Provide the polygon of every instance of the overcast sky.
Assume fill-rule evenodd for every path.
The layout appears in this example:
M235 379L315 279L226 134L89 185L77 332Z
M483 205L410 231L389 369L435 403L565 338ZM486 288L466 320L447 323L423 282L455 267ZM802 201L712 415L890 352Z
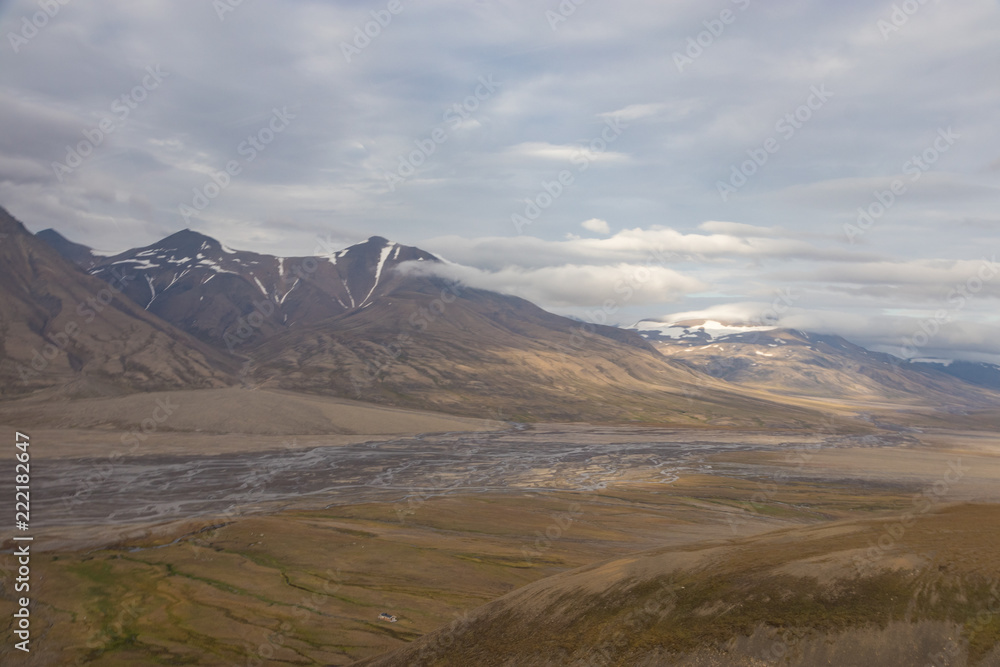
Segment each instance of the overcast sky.
M312 254L319 240L342 247L376 234L437 253L452 262L446 272L474 284L524 296L555 312L627 325L639 319L711 316L724 320L765 321L843 335L858 343L900 355L1000 359L1000 152L1000 8L995 0L901 2L742 0L652 2L579 0L304 2L30 1L0 2L0 203L34 231L52 226L71 239L109 251L144 245L186 226L238 248L291 256Z

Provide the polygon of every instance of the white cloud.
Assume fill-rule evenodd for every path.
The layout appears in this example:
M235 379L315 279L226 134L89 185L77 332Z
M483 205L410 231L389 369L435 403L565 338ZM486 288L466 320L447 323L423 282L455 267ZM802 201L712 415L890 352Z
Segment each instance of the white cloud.
M996 342L1000 336L1000 327L990 324L971 322L944 322L930 327L933 316L864 315L849 311L800 307L793 301L791 305L782 303L744 302L718 304L705 309L671 313L656 319L668 323L695 320L712 320L734 324L764 324L820 334L839 335L854 343L867 348L905 358L916 356L938 356L999 361ZM933 330L933 336L924 336L927 330Z
M765 227L743 223L736 222L716 221L707 221L699 224L698 229L714 234L721 234L739 237L773 237L784 231L775 227Z
M835 264L816 268L808 272L777 272L774 277L786 281L819 283L834 291L848 291L858 295L887 296L914 302L936 302L943 307L984 298L1000 298L1000 266L995 253L973 260L920 260L860 263L849 266Z
M610 233L610 228L606 220L596 218L592 218L580 223L583 228L593 232L606 235Z
M870 261L879 257L867 253L838 247L824 248L802 240L776 237L748 236L748 229L740 227L740 236L720 233L684 233L668 227L656 226L649 228L624 229L605 239L581 238L552 241L530 236L468 238L456 236L439 237L420 242L429 250L457 262L492 269L513 265L536 268L562 264L665 263L692 261L699 262L775 259L800 259L851 262Z
M741 302L717 304L704 309L671 313L657 319L665 323L673 323L694 320L712 320L728 324L754 324L771 323L770 320L765 320L764 314L769 305L761 302Z
M699 108L700 102L694 99L683 99L671 102L632 104L614 111L598 113L598 117L608 119L618 119L628 122L652 117L658 119L674 121L685 118Z
M703 290L708 286L701 281L665 267L630 264L625 263L602 266L565 265L528 269L510 266L494 271L489 271L451 263L408 262L400 266L400 272L425 275L431 274L459 281L467 286L496 291L521 297L533 302L553 306L570 306L581 307L604 306L610 301L617 309L625 306L672 302L687 294Z
M591 150L590 146L572 144L556 145L546 142L524 142L508 148L504 153L509 157L557 161L569 163L574 159L579 160L584 157L590 162L622 163L628 161L628 156L623 153L607 150Z

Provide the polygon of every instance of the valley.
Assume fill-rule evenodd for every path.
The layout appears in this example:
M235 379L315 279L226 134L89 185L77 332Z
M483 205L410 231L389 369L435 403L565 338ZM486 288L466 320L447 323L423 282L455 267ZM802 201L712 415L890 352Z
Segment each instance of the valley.
M579 567L665 548L689 554L734 545L771 531L846 522L861 544L880 545L881 524L914 509L913 497L935 487L958 459L961 472L917 517L916 526L965 503L1000 502L1000 441L990 433L970 431L913 434L819 435L575 425L533 424L488 431L385 438L373 436L355 444L323 445L314 440L294 448L238 452L220 436L201 436L203 454L167 456L150 452L124 459L68 511L63 503L102 463L97 459L64 456L47 462L39 474L37 557L44 572L35 616L46 625L45 647L32 664L82 664L125 665L139 661L196 664L348 664L402 647L437 628L463 637L481 613L475 609L499 596ZM439 632L413 647L423 653L372 664L456 664ZM914 568L924 562L926 546L904 537L877 551L870 564L874 570L919 551ZM383 610L400 616L398 624L383 624L374 618ZM214 453L215 438L227 452ZM602 664L625 664L606 656Z
M1000 1L772 2L420 2L8 0L0 8L8 48L0 59L0 551L0 667L1000 667L1000 136Z
M31 665L609 665L912 664L941 655L967 665L999 665L1000 620L978 616L1000 575L993 537L979 534L1000 504L1000 403L990 366L909 363L833 336L768 326L708 321L640 322L630 329L594 325L549 313L524 299L460 285L412 264L434 267L439 257L380 237L317 257L286 258L239 251L189 230L123 253L100 255L53 232L31 236L17 221L0 215L9 239L0 278L8 286L1 372L5 375L0 425L32 434L33 626L37 642ZM5 541L2 567L13 574L14 542ZM18 602L4 587L0 612ZM12 482L0 479L0 493L13 494Z

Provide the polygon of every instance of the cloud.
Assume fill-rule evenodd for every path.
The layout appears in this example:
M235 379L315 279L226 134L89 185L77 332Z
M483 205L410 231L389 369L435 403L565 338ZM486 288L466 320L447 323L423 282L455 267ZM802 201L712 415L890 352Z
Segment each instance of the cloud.
M931 316L862 315L856 312L805 308L793 305L758 302L721 303L702 310L674 312L657 319L668 323L695 320L711 320L735 324L765 325L829 335L838 335L864 347L903 358L935 356L1000 361L1000 353L995 342L1000 336L1000 327L994 324L954 321L930 325L935 319ZM925 336L927 330L933 330L933 335Z
M856 177L826 180L802 185L789 186L780 193L790 200L843 208L847 213L854 214L858 206L867 207L876 200L877 194L889 191L893 182L897 181L903 185L905 191L893 197L894 203L917 203L925 205L929 202L946 202L967 200L971 198L995 198L1000 190L996 184L981 183L962 175L934 171L936 172L921 172L918 177L914 172L904 173L892 173L880 176Z
M759 237L773 237L786 232L776 227L765 227L736 222L714 221L707 221L700 224L697 229L713 234L720 234L744 238Z
M746 302L717 304L701 310L673 312L658 319L666 323L673 323L694 320L711 320L731 324L772 324L772 318L765 315L770 306L766 303L750 301Z
M820 267L808 272L777 272L774 276L787 281L819 284L830 290L841 291L857 296L868 296L903 299L911 303L931 302L943 305L964 303L973 298L1000 298L1000 266L995 253L972 260L921 260L861 263L850 266L836 265Z
M614 111L597 113L597 117L609 120L619 120L629 122L645 119L657 121L676 122L684 119L701 108L702 101L695 98L665 102L632 104Z
M511 265L533 268L566 263L584 264L708 262L744 260L758 261L768 259L839 261L851 263L877 259L875 255L837 247L823 248L805 241L783 238L749 236L745 227L739 227L741 235L684 233L662 225L646 229L638 228L624 229L605 239L581 238L552 241L530 236L470 238L455 236L439 237L422 242L427 249L460 263L496 270Z
M795 289L805 311L832 313L829 327L856 333L852 318L878 323L878 317L926 317L995 242L999 89L990 78L1000 54L1000 7L992 0L923 4L900 29L884 37L877 27L892 7L852 0L839 3L753 3L682 72L672 70L671 54L683 51L719 12L695 0L677 0L667 13L653 0L584 4L554 28L532 1L410 3L349 59L342 50L373 17L360 3L240 3L221 21L209 2L196 9L168 0L67 3L0 71L0 202L33 229L55 227L72 239L111 250L144 245L187 224L177 209L231 160L241 160L241 173L189 224L235 247L299 257L332 232L346 243L377 234L436 252L480 271L472 279L533 295L544 308L589 301L566 281L570 277L603 294L598 278L615 282L632 267L667 269L706 288L699 292L663 273L663 308L696 311L725 302L767 303L775 291ZM170 74L82 166L60 182L50 166L107 116L113 102L140 82L146 67L157 64ZM843 229L898 177L908 190L851 246ZM574 179L520 237L509 221L566 169ZM278 107L297 114L289 127L249 161L238 149ZM774 137L781 146L724 202L716 185ZM913 182L903 164L932 147L939 129L950 126L961 137ZM954 315L957 324L986 325L995 317L993 281ZM789 135L775 126L803 104L813 86L825 86L834 96ZM10 0L0 10L0 35L15 31L39 9L36 0ZM414 173L390 190L384 177L408 160ZM654 291L642 288L641 304L622 309L656 309ZM620 122L622 130L598 152L596 140ZM579 228L588 219L615 221L607 228ZM549 287L532 288L528 278L546 280Z
M511 267L491 271L450 263L407 262L398 268L404 274L433 275L459 281L471 287L491 290L521 297L533 302L559 306L585 307L602 306L611 303L616 310L628 305L643 305L675 301L687 294L705 289L706 283L665 267L625 264L598 266L564 265L530 269Z
M596 233L606 235L610 234L610 228L606 220L596 218L592 218L580 223L583 228Z
M537 159L564 162L568 166L574 159L578 160L585 156L591 162L605 162L620 163L628 160L628 156L622 153L606 150L592 150L589 146L572 144L560 145L555 145L545 142L524 142L511 147L505 151L506 156L522 159Z

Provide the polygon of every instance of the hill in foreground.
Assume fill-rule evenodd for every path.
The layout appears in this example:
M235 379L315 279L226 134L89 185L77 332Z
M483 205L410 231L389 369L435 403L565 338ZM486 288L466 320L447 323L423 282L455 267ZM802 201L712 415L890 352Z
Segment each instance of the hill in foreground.
M662 549L588 566L538 581L479 608L461 620L386 655L356 663L360 667L387 667L391 665L469 665L525 667L549 665L628 665L745 666L770 664L905 667L932 665L1000 665L1000 534L982 530L1000 522L1000 506L967 504L942 508L905 524L897 519L846 521L805 528L786 529L748 539L677 549Z

